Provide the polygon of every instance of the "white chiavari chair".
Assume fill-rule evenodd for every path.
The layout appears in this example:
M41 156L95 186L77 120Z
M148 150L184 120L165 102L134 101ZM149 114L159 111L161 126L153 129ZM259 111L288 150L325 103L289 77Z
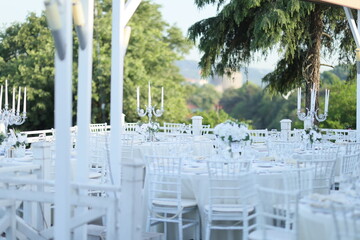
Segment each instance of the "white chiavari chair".
M209 183L209 192L208 203L203 207L206 215L206 228L205 239L209 240L212 230L242 230L242 239L247 240L249 234L255 227L254 223L255 217L255 207L254 202L256 198L255 186L255 182L253 173L248 172L248 166L241 163L243 162L235 161L231 162L209 161L208 163Z
M358 142L354 142L350 143L347 143L345 146L345 155L348 155L360 153L360 143Z
M310 167L314 168L313 183L313 191L317 193L328 194L329 194L334 180L334 171L336 160L336 158L330 158L325 160L321 158L322 159L316 160L298 160L297 163L298 167L301 168L306 167L304 168Z
M283 181L284 185L284 189L287 191L291 191L295 190L299 192L300 197L303 197L308 195L312 193L313 189L314 174L315 168L311 167L307 167L309 168L290 168L282 172Z
M258 197L258 202L259 206L256 210L258 215L257 222L257 229L249 235L249 240L273 240L277 239L282 240L295 240L297 235L297 227L298 201L299 195L297 191L291 191L259 187L257 188Z
M351 204L331 203L331 210L333 222L335 226L336 238L338 240L358 240L360 237L360 219L359 215L360 211L360 205L356 204Z
M197 209L197 204L195 199L186 199L182 197L182 188L181 184L182 180L182 176L181 172L182 166L182 157L168 156L146 156L147 166L148 188L148 213L146 227L146 231L150 232L151 227L158 224L163 223L164 227L165 236L167 236L167 223L176 223L178 226L178 234L177 239L183 239L183 230L191 227L195 227L195 239L200 239L200 224L199 215ZM195 218L185 218L183 214L195 213ZM175 239L174 235L167 239Z
M340 171L339 176L335 176L335 183L339 184L339 188L341 189L341 188L346 186L346 184L351 184L352 181L356 181L354 180L359 177L360 152L355 151L355 153L347 155L343 155L340 164Z
M269 140L267 143L269 155L270 156L275 158L275 161L283 162L293 154L295 147L296 149L299 145L299 144L295 142L281 141L273 141Z

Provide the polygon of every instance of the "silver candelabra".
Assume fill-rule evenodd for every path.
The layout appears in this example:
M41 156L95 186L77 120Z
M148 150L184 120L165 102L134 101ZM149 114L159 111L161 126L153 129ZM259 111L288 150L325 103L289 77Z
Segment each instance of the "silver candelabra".
M143 117L147 115L149 119L149 123L150 123L153 115L157 117L161 117L164 112L164 90L162 86L161 99L161 107L160 109L156 109L156 105L153 106L151 103L151 88L150 83L149 81L148 88L148 105L145 105L145 110L140 108L140 89L141 88L137 87L137 114L141 117Z
M26 116L26 86L24 90L23 107L23 111L21 114L20 109L21 91L21 87L19 87L19 92L17 98L17 105L16 107L15 102L16 96L15 87L13 88L12 97L12 107L10 110L8 103L8 86L7 81L6 79L5 86L5 101L4 108L2 108L3 92L3 85L1 85L0 96L0 120L4 125L5 129L5 133L7 133L8 129L9 126L14 125L20 125L24 123L27 117Z
M10 108L10 110L5 107L5 108L1 110L0 119L4 124L5 125L5 129L6 133L8 130L8 126L15 125L20 125L24 123L27 117L26 116L26 112L21 113L17 112L18 113L13 112Z
M328 108L329 100L330 90L326 89L325 92L325 107L324 112L325 113L321 114L318 113L319 109L315 109L316 95L316 90L314 85L311 91L311 95L310 110L306 107L307 113L303 112L301 112L301 88L298 88L298 100L297 104L298 108L297 113L298 118L302 121L304 121L304 127L305 129L313 127L315 118L318 122L322 122L325 121L328 115Z
M156 109L156 104L155 106L147 105L149 106L145 106L145 108L146 110L139 108L137 108L137 112L140 117L148 116L149 122L150 124L153 115L157 117L161 117L164 112L164 110L162 109Z

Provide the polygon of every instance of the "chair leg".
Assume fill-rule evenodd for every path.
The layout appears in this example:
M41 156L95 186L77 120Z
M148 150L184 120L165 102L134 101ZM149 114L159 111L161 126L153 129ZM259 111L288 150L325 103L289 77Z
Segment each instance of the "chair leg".
M179 218L178 227L179 235L178 233L179 239L179 240L183 240L183 228L182 217L180 214Z
M211 224L207 223L206 228L205 236L205 240L210 240L210 236L211 232L210 225Z
M165 239L168 239L167 230L167 222L164 222L164 231ZM165 212L164 214L164 218L167 218L167 214Z
M150 232L150 226L151 222L149 216L146 221L146 232Z
M244 240L248 240L249 229L249 225L248 223L249 219L248 218L248 213L246 212L242 214L247 214L244 218L243 220L243 224L242 235L243 235L242 239Z
M200 214L200 210L199 212L198 210L196 219L197 221L196 227L195 230L196 228L196 233L194 234L196 234L195 238L196 240L200 240L201 236L201 226L200 221L201 223Z

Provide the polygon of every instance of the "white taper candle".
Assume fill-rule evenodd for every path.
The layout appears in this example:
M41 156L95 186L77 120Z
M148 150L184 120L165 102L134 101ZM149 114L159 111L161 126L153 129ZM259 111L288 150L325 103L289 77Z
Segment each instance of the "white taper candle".
M21 87L19 87L18 101L17 106L17 115L21 114L20 113L20 106L21 92Z
M148 106L151 106L151 90L150 81L148 84Z
M138 91L140 91L138 86L137 89L137 107L139 110L140 106L140 92Z
M13 95L12 104L12 110L14 114L15 111L15 93L16 95L15 91L15 87L13 87L13 93L12 97Z
M298 100L297 98L298 101L297 103L298 111L302 110L301 109L301 89L299 86L298 91Z
M164 88L162 87L161 101L161 110L163 110L164 106Z
M0 109L2 109L2 105L3 93L3 85L1 85L0 96Z
M5 106L7 109L8 105L8 88L7 79L5 82Z
M26 94L26 86L24 89L24 98L23 102L24 100L23 108L23 112L26 113L26 101L27 101L26 97L27 99Z
M329 90L326 89L325 92L325 107L324 112L327 113L328 111L329 97Z

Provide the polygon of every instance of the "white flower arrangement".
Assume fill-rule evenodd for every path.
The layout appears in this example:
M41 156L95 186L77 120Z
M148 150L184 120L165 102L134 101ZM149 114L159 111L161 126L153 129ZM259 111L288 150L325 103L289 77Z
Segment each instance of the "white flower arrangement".
M137 126L136 131L140 134L144 136L146 141L156 141L155 133L159 131L160 130L160 126L159 123L156 122L144 123L139 122Z
M250 140L250 136L247 125L243 123L229 120L227 120L227 121L218 125L214 128L214 134L219 138L226 143L230 144L229 145L233 142L249 141Z
M322 137L321 132L320 134L320 129L316 126L312 127L314 128L309 128L304 130L302 134L302 139L307 142L308 140L312 145L314 142L318 142L321 141Z
M137 128L137 132L138 132L142 134L147 133L154 133L159 131L160 127L159 123L156 122L144 123L139 122Z

